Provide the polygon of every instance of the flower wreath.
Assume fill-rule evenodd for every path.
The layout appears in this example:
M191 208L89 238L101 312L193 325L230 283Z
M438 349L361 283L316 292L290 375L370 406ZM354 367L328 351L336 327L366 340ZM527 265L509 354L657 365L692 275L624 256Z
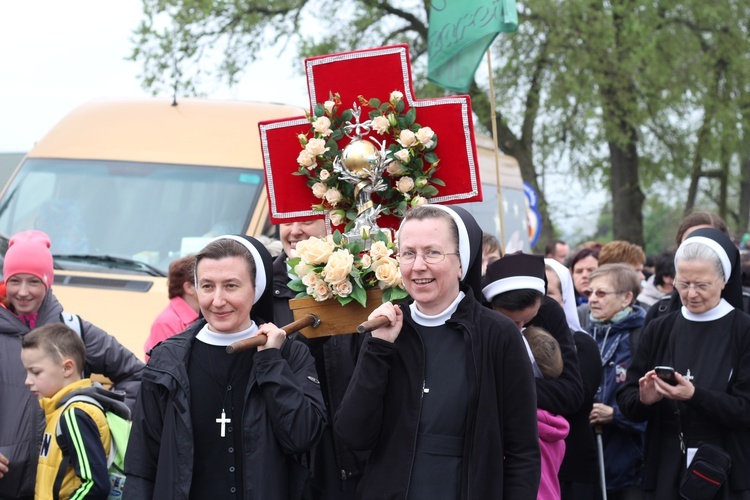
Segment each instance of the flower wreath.
M359 106L371 108L368 121L358 125L392 141L387 147L386 159L387 165L384 177L388 189L374 195L384 214L402 218L409 206L423 205L439 192L435 186L445 186L444 182L434 176L440 160L434 151L438 141L437 136L430 127L423 127L416 122L416 110L413 106L404 114L405 105L402 92L392 91L388 102L382 103L376 98L366 99L359 95ZM306 114L312 126L308 134L299 134L298 138L302 149L297 159L299 168L295 175L307 176L307 186L322 203L312 206L313 210L328 212L335 227L348 221L347 229L353 224L357 211L353 185L343 180L334 169L334 161L342 152L337 142L347 137L346 130L353 128L352 119L355 115L351 108L339 113L341 102L339 94L335 93L324 103L315 105L312 114Z
M364 251L361 241L346 241L338 230L333 235L323 238L313 237L297 243L296 250L298 257L286 261L291 270L298 278L291 280L287 286L298 293L297 298L312 297L317 301L323 301L335 297L342 306L357 300L364 308L367 298L366 289L378 287L383 291L382 302L401 300L409 295L404 288L398 262L394 257L395 246L384 232L378 232L370 237L374 240L368 251Z

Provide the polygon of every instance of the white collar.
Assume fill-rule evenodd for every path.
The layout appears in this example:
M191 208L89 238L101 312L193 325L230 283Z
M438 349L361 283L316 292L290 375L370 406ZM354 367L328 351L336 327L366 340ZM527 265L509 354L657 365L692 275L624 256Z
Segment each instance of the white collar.
M735 308L722 298L717 306L703 313L697 314L691 312L684 306L682 306L681 311L683 317L688 320L698 322L707 322L719 319L725 316L735 309Z
M412 302L409 307L410 307L412 317L417 324L428 327L440 326L444 325L457 309L459 303L465 296L464 292L460 291L455 300L442 312L434 316L427 315L419 311L416 305L416 302Z
M239 332L226 334L224 333L217 333L210 330L209 329L207 324L201 329L196 338L206 344L217 346L227 346L237 341L252 337L257 334L258 328L256 324L252 322L251 326L247 329Z

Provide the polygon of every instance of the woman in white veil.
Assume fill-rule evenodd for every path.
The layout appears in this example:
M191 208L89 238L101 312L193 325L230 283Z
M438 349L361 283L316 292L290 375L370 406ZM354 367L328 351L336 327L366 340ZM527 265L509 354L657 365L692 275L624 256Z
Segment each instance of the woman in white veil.
M550 281L550 274L547 275L548 283L548 295L558 301L564 310L569 328L573 331L582 331L578 316L573 282L569 269L555 259L547 258L544 261L547 268L551 268L557 276L561 293L561 298L556 295L556 290L549 290L553 288L554 278Z

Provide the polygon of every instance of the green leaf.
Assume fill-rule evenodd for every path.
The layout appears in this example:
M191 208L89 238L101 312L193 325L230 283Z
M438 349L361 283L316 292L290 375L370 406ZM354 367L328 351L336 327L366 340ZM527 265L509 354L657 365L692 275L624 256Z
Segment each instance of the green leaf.
M413 124L415 124L414 123L416 119L416 108L413 107L409 109L405 115L405 118L409 126Z
M299 257L294 257L296 258L291 258L286 260L285 263L291 268L292 272L296 275L296 272L294 272L294 268L301 262L301 258Z
M373 234L375 241L379 241L387 244L389 243L389 239L385 231L379 231L379 232Z
M331 138L332 140L337 141L344 137L344 133L343 129L338 129L332 132Z
M432 177L430 180L431 183L437 185L441 186L445 186L445 182L438 178Z
M347 305L348 303L352 302L353 299L350 294L349 296L345 297L337 296L337 299L339 303L343 306L343 305Z
M335 244L336 246L341 245L342 240L342 236L341 232L337 229L333 234L332 237Z
M426 162L431 164L437 162L439 158L436 154L432 152L429 152L424 155L424 159Z
M376 109L380 107L381 103L381 102L379 99L375 98L371 98L369 101L369 106Z
M325 107L321 104L319 103L314 106L314 116L316 117L320 117L324 116L326 112Z
M302 282L301 278L297 278L292 280L288 283L288 287L292 290L298 292L306 292L307 288Z
M353 117L353 113L350 109L346 109L341 115L341 118L343 122L351 121Z
M395 108L398 113L402 113L405 107L405 104L402 98L396 105Z
M366 306L367 295L365 290L357 284L353 284L353 288L352 292L350 296L364 307Z
M427 185L420 189L421 194L425 197L430 198L435 196L438 194L438 190L434 186L428 185Z
M303 298L310 298L310 294L309 296L306 292L300 292L294 297L298 299Z

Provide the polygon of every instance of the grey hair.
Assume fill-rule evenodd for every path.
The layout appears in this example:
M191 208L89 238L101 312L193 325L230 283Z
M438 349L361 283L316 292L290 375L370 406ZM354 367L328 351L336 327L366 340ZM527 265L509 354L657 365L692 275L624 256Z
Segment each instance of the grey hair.
M678 249L675 255L675 268L682 261L702 261L711 264L717 274L722 280L726 282L726 278L720 258L712 248L700 243L692 243L685 241Z

